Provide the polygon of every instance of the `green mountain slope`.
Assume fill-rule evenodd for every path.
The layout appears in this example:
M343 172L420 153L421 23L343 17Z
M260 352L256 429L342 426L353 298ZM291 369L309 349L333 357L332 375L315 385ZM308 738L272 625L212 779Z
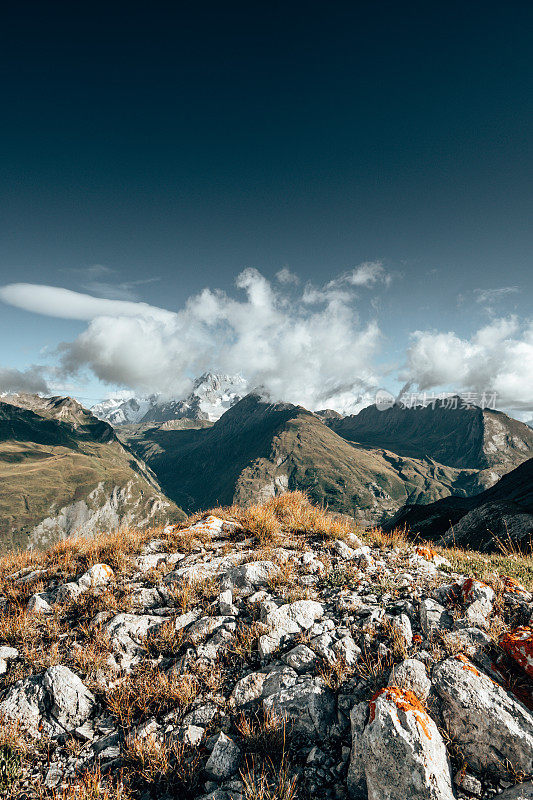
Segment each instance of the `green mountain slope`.
M475 407L463 408L459 399L456 408L428 407L404 408L398 405L380 412L374 405L364 409L359 414L340 419L330 418L325 421L334 431L346 439L366 446L383 447L401 455L417 458L431 458L440 463L453 467L480 470L478 480L481 488L487 488L492 485L502 476L533 456L533 431L525 424L509 417L501 412Z
M201 430L171 430L158 426L139 428L127 426L120 433L136 453L152 467L167 495L187 511L235 502L245 504L258 501L288 489L305 489L314 501L325 503L335 510L351 514L355 512L365 519L376 522L393 512L406 502L428 502L455 493L466 495L479 490L476 480L477 471L444 466L430 459L405 457L381 448L360 446L347 441L328 427L315 415L301 407L288 404L267 404L254 395L248 395L222 416L212 427Z
M163 495L156 478L146 465L119 441L110 425L97 419L71 398L40 398L33 396L9 397L10 402L0 402L0 547L5 550L15 546L45 546L58 539L78 532L85 533L123 524L143 525L182 516L182 512Z

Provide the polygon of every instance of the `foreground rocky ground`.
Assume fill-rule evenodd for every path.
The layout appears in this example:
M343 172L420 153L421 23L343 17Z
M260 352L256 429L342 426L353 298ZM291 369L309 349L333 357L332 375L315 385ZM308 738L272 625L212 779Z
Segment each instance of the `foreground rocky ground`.
M496 562L453 551L445 553L407 543L401 535L375 531L359 536L350 526L309 505L300 494L288 494L245 511L233 507L154 532L125 532L92 540L70 540L39 556L25 553L0 561L2 584L0 603L0 790L5 797L104 800L139 798L202 798L206 800L289 800L296 798L407 800L499 797L503 800L533 798L533 652L531 560L515 554ZM523 575L525 587L511 575Z

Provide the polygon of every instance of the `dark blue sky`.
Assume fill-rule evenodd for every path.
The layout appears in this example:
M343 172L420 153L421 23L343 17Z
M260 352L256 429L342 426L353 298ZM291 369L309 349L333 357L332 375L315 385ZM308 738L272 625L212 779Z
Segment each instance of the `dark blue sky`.
M497 311L476 300L475 290L513 288L499 297L498 315L531 313L533 74L531 52L533 8L530 2L336 2L89 4L19 3L4 11L0 47L2 99L0 198L0 282L42 283L101 294L110 292L82 272L97 264L110 269L105 282L128 283L154 278L126 289L149 303L175 310L203 286L231 290L236 274L252 265L270 280L284 265L305 281L320 285L363 262L380 260L394 279L373 306L381 309L380 327L385 338L384 361L401 360L411 331L432 328L468 337ZM46 318L4 304L0 308L0 366L23 368L38 359L38 347L74 337L85 325ZM374 313L359 307L362 320Z

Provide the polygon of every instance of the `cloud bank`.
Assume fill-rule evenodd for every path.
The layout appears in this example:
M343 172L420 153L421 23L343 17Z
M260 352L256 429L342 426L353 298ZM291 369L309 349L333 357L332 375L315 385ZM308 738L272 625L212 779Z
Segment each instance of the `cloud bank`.
M521 323L515 315L494 320L478 330L468 339L460 338L453 332L417 331L412 334L412 342L407 355L407 363L401 378L418 386L421 391L432 390L445 386L452 386L455 390L497 393L498 406L518 410L533 410L533 322Z
M382 337L376 320L361 322L353 306L353 286L371 286L381 279L382 265L372 268L362 264L362 269L342 278L343 289L341 293L328 286L313 290L313 302L309 302L310 286L301 291L285 272L274 286L254 269L246 269L237 277L236 284L241 294L237 300L224 292L207 289L189 299L181 310L173 312L143 303L99 298L55 287L26 284L13 284L0 289L1 300L29 311L88 322L86 330L74 341L60 345L61 369L63 377L74 376L87 367L102 381L128 387L143 394L158 391L170 396L181 396L190 390L193 378L208 369L243 374L251 387L263 386L273 400L288 400L315 409L348 387L355 393L377 386L377 375L373 363Z
M299 403L311 409L330 407L345 412L361 407L356 395L366 395L368 403L373 392L393 380L409 385L412 390L496 393L498 407L524 412L533 411L533 325L513 316L495 318L465 339L452 331L424 330L413 331L403 367L383 377L377 363L384 338L374 311L375 289L389 286L391 278L380 262L366 262L319 287L311 284L301 285L286 268L270 283L255 269L246 269L236 277L236 296L208 288L190 298L178 312L139 302L98 297L49 286L14 284L0 288L0 300L35 313L86 321L87 328L73 341L60 345L60 366L54 377L74 378L87 369L103 382L142 394L156 393L181 398L191 390L194 378L208 370L242 374L251 388L262 386L271 399ZM43 368L34 368L26 373L9 370L0 371L0 390L46 391ZM359 306L367 311L364 320L356 311ZM505 287L501 294L514 293L514 287ZM491 289L484 300L493 298Z

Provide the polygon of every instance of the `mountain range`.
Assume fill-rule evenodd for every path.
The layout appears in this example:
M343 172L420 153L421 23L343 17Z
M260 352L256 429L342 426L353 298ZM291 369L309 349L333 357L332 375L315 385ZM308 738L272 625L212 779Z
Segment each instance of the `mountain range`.
M35 395L15 395L0 401L0 538L3 550L18 547L41 547L77 532L89 533L129 524L141 526L183 517L181 510L163 494L156 478L149 468L119 441L113 428L107 423L98 419L73 399L60 397L42 398Z
M424 540L432 540L444 545L488 551L500 548L505 552L507 547L511 553L515 548L530 552L533 541L533 457L501 478L495 485L483 492L471 497L448 497L426 505L406 505L383 526L387 531L402 526Z
M242 379L208 373L197 380L192 394L184 401L163 401L159 395L133 413L133 401L93 409L114 419L114 427L69 398L41 398L32 394L4 397L0 407L0 533L5 547L17 545L41 546L79 530L90 531L122 524L147 524L218 505L248 505L295 488L305 490L311 499L366 524L405 524L424 537L438 538L450 528L449 509L454 509L453 520L457 522L471 510L470 500L496 485L499 479L533 457L533 430L500 412L462 405L408 408L397 405L382 411L372 406L346 418L331 409L314 413L291 403L270 403L255 392L240 398L238 392L246 390ZM424 521L433 510L444 519L430 524ZM130 413L138 422L123 423Z
M144 397L113 397L91 407L91 412L97 417L115 425L149 422L164 422L169 420L187 418L192 419L217 420L227 410L247 393L247 383L241 376L207 372L196 379L191 393L183 400L165 398L162 394L154 394Z
M323 503L337 511L354 515L367 522L380 523L405 504L429 503L450 495L469 496L480 492L503 474L533 455L533 432L525 425L496 412L489 416L479 409L458 408L445 413L419 408L407 413L397 407L381 412L374 408L365 409L355 417L314 414L300 406L284 403L270 403L251 393L237 403L210 427L179 429L159 425L129 426L120 429L119 435L156 473L166 494L188 512L218 504L249 503L292 489L304 489L314 501ZM356 440L357 419L362 416L361 436ZM381 428L378 436L370 441L372 426ZM402 422L405 426L402 440Z

